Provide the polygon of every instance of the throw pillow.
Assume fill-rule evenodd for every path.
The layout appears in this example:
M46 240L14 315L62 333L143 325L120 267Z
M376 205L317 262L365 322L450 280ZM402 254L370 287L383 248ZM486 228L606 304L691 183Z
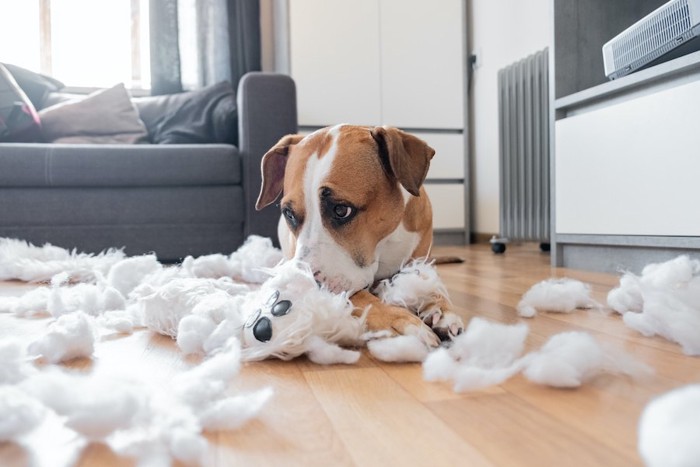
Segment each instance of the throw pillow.
M236 97L232 85L228 82L222 82L199 90L168 95L143 98L138 98L134 100L142 119L147 126L151 142L163 144L191 144L218 143L237 144L238 132Z
M147 131L136 110L123 84L119 84L111 88L96 92L81 100L66 102L41 110L40 115L45 140L54 143L116 143L127 144L147 142Z
M15 65L8 64L4 64L7 69L12 75L17 83L31 101L36 109L40 109L45 106L45 99L50 92L56 92L65 87L63 83L51 77L30 71Z
M39 117L32 103L16 82L13 77L4 66L0 63L0 142L39 142L41 138L41 130Z

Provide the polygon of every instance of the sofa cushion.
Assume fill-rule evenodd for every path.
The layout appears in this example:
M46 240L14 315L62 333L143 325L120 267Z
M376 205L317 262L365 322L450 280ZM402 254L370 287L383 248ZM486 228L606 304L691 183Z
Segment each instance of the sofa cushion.
M0 187L102 187L238 185L242 183L241 161L236 147L229 145L183 145L171 146L149 145L62 145L40 144L5 144L2 149L2 170L0 170Z
M159 144L190 144L213 143L237 144L237 116L236 97L232 85L228 82L222 82L199 90L175 94L133 99L138 111L148 130L151 142Z
M45 106L45 100L49 93L61 90L65 85L61 82L51 77L28 70L12 64L4 64L7 69L12 75L20 87L31 101L36 109L40 109Z
M47 142L71 144L80 143L99 143L103 144L114 143L130 144L143 142L147 142L148 136L146 128L139 116L123 84L121 83L111 88L98 91L80 100L66 102L41 110L39 114L41 119L44 138Z
M0 142L36 142L41 140L41 130L39 117L32 103L6 68L0 63Z

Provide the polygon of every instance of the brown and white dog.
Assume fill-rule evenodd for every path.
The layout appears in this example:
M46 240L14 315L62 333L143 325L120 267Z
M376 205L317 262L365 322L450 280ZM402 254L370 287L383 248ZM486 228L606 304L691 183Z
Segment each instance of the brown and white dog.
M438 297L429 312L420 317L403 308L386 305L368 291L376 281L391 277L411 258L428 258L432 243L432 208L423 184L435 151L419 138L395 128L340 125L319 130L305 137L298 135L284 136L262 159L262 186L256 206L259 210L273 203L280 197L281 216L278 231L280 243L285 257L309 262L317 280L335 292L347 291L360 314L369 307L366 318L368 331L387 331L393 335L416 335L429 346L439 345L437 334L444 338L453 337L462 331L462 322L455 314L446 312L450 301L445 297Z

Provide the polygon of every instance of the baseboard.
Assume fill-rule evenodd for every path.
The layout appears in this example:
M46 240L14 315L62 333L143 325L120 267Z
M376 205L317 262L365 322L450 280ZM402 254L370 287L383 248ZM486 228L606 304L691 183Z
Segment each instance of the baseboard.
M492 238L499 235L492 233L484 233L472 232L470 235L470 242L480 244L489 243Z

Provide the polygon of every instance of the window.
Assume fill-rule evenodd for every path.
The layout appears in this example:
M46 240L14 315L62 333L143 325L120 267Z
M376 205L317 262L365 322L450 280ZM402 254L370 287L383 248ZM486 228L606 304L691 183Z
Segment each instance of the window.
M52 76L71 87L110 87L120 82L133 89L150 89L150 72L148 0L0 0L0 62L10 63Z

